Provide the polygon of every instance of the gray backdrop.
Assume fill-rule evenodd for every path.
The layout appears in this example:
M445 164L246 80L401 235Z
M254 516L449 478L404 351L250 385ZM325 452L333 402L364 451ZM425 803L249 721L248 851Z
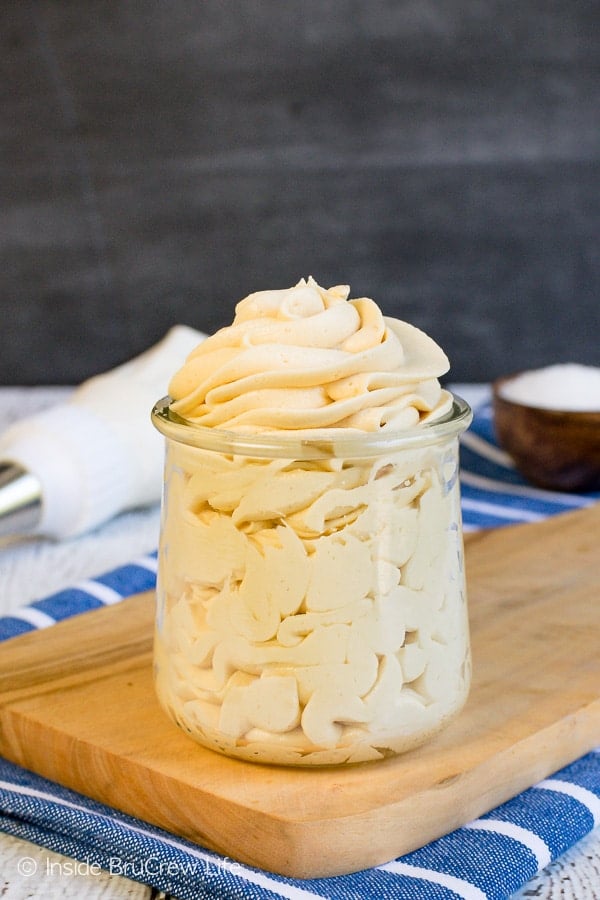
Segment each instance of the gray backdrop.
M455 380L486 380L513 369L571 360L600 365L599 155L598 0L438 0L341 2L316 0L126 2L81 0L4 0L0 8L3 115L1 132L3 152L0 251L0 384L74 383L142 351L178 321L211 331L230 320L235 302L253 289L284 287L311 273L323 284L350 282L355 296L371 295L386 311L426 329L447 349Z

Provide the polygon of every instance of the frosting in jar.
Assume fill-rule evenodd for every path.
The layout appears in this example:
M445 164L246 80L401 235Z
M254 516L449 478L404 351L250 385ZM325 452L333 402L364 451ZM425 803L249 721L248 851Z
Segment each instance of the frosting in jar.
M451 399L437 379L449 369L448 357L430 337L410 324L383 316L378 306L368 298L348 300L349 288L343 285L324 290L311 278L287 290L257 292L237 304L234 322L200 344L170 381L169 394L173 399L172 410L188 420L209 427L240 432L300 431L320 429L397 430L440 417L450 411Z
M419 445L348 456L335 454L336 435L378 431L392 435L400 428L423 429L443 416L453 401L436 379L447 367L446 357L433 341L413 327L384 318L371 300L347 301L348 288L322 289L311 279L287 291L254 293L238 305L233 325L205 341L171 380L172 410L193 423L241 433L279 432L332 437L325 451L300 458L252 456L238 448L225 453L168 439L159 565L159 605L155 643L155 683L160 702L182 729L208 747L248 760L293 765L325 765L371 761L410 749L438 731L464 705L470 682L470 657L463 568L458 478L457 432Z

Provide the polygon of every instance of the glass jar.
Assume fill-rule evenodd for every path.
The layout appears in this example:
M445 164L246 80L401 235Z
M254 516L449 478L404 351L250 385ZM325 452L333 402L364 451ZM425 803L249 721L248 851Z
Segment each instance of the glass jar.
M152 421L166 439L165 481L162 510L155 645L155 684L159 701L174 722L200 744L235 758L286 765L333 765L377 760L411 749L437 733L462 707L469 691L471 662L465 590L458 470L458 435L470 424L471 412L466 402L455 396L451 413L435 423L395 434L352 433L325 440L273 434L251 435L208 429L181 419L169 409L169 397L155 405Z

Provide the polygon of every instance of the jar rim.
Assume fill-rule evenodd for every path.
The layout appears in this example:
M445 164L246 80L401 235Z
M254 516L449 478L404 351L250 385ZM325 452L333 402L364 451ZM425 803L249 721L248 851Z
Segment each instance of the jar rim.
M363 432L339 429L333 433L325 435L326 429L322 429L314 437L306 436L307 432L292 434L277 432L243 433L207 427L181 417L171 409L172 398L168 395L157 401L152 410L151 417L153 424L162 435L177 442L201 449L230 454L238 454L249 456L304 459L342 458L356 458L378 456L393 450L412 449L431 445L459 435L469 427L473 417L471 408L465 400L456 394L449 392L452 399L451 408L445 416L430 423L425 422L416 427L397 431Z

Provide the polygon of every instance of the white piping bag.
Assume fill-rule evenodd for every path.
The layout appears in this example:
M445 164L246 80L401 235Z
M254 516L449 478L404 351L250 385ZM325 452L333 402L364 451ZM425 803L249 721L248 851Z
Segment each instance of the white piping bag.
M86 532L125 510L150 505L160 500L164 453L163 441L150 422L150 411L155 402L166 393L171 376L206 335L187 326L177 325L172 328L159 343L132 360L110 371L91 378L76 388L67 401L16 422L0 435L0 536L35 534L62 539Z

